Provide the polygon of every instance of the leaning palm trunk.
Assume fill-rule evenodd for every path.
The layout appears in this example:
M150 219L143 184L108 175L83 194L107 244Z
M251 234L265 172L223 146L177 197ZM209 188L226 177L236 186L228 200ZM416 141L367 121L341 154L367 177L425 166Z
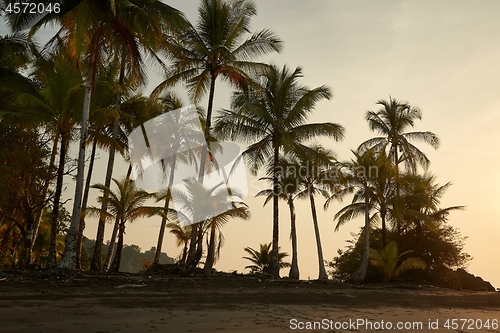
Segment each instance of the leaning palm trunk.
M119 270L121 259L122 252L123 248L123 241L125 229L125 222L120 220L119 225L118 241L116 249L116 254L114 258L113 262L109 270L111 272L118 272Z
M172 187L174 179L174 172L176 165L176 160L175 156L177 155L177 151L175 151L172 159L170 168L169 181L167 189L167 193L164 206L165 210L165 214L162 218L158 239L155 255L153 263L155 264L159 264L161 255L162 245L164 237L165 230L167 222L167 216L169 208L169 204L171 199L171 195L170 188Z
M104 240L105 222L104 215L102 214L99 219L95 245L90 270L93 272L98 272L102 270L102 248ZM112 136L112 143L110 147L105 181L104 185L109 188L111 181L113 171L116 152L116 141L118 136L119 124L118 118L113 121ZM125 64L124 59L122 59L119 77L119 88L117 93L115 107L118 114L119 114L121 106L121 98L122 96L121 89L124 80ZM102 204L101 208L104 212L107 211L107 205L105 200Z
M204 273L207 274L211 274L212 272L213 266L215 259L215 238L216 230L215 226L213 226L210 231L210 237L209 244L207 252L207 256L204 267Z
M90 269L93 272L97 272L101 271L102 267L102 248L104 239L105 223L104 214L101 214L99 220L95 246ZM110 147L107 168L104 186L109 188L111 184L111 180L112 176L115 157L115 147L114 142ZM118 121L116 118L113 123L112 138L116 139L118 132ZM107 204L105 199L101 206L101 210L105 212L107 209ZM104 194L104 197L107 198L107 194Z
M300 273L299 275L298 260L297 242L296 223L296 218L295 209L293 201L293 198L289 197L287 201L290 210L291 222L291 230L292 252L292 261L290 270L289 277L295 279L299 279Z
M46 204L46 200L51 181L51 177L48 177L46 181L42 190L42 202L43 204L40 209L35 218L35 221L31 228L27 230L27 236L29 244L28 253L28 264L33 264L33 249L37 238L40 225L43 216L44 208ZM47 169L51 171L54 166L57 153L57 148L59 140L59 136L60 135L56 134L51 154L50 161Z
M110 268L114 253L116 249L116 240L118 232L120 222L119 218L116 218L115 221L107 253L103 267L103 271L106 272L110 271Z
M57 264L56 254L57 252L57 230L59 211L60 199L61 199L63 183L64 171L67 148L67 139L66 135L62 134L61 137L61 143L59 163L58 168L57 175L56 188L54 198L54 204L52 212L51 223L50 242L48 262L48 267L55 267Z
M314 199L314 198L311 192L309 196L310 198L311 208L316 239L318 255L319 267L319 280L328 279L328 277L325 269L323 256L321 243L320 234L318 223L317 216Z
M88 76L86 81L86 85L83 110L82 115L82 120L78 160L75 193L71 223L70 227L67 233L65 250L58 267L70 269L75 269L76 245L76 240L79 230L79 226L81 210L81 204L83 189L83 180L85 164L85 153L88 121L90 110L90 105L95 78L97 70L97 66L96 62L97 58L97 54L95 50L98 44L98 40L92 40L92 45L93 51L90 56L90 63Z
M360 266L358 270L353 274L352 279L356 281L363 281L365 278L368 265L369 261L369 255L370 243L369 245L370 237L370 229L369 206L369 198L367 193L368 189L365 184L365 214L364 237L364 249L362 261Z
M96 152L97 146L97 141L94 141L92 147L92 148L87 175L83 197L81 210L84 212L87 206L90 186L93 170ZM76 246L75 267L78 271L82 269L81 264L81 260L83 240L83 233L85 226L85 221L84 214L81 214L79 225L79 232L77 236Z

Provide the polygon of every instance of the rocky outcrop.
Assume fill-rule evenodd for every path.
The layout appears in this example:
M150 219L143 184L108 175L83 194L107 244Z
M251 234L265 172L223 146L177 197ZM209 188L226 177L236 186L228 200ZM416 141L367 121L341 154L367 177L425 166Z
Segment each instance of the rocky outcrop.
M459 290L486 291L495 291L495 289L489 282L485 281L480 277L469 273L463 269L459 269L453 270L443 267L436 270L432 275L432 279L431 283L437 286L442 287Z

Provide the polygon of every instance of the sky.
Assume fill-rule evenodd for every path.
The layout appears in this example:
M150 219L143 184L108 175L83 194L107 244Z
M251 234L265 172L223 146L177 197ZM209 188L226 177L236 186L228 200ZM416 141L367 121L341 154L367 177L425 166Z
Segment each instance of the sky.
M468 271L500 287L500 266L496 263L500 255L498 240L500 236L500 175L498 171L500 152L496 145L500 140L500 67L497 62L500 57L500 2L495 0L385 1L289 0L256 0L258 14L252 21L252 29L271 28L284 42L284 52L259 59L279 65L302 66L304 75L300 83L313 87L328 85L333 91L333 99L319 102L310 122L336 122L346 127L346 137L342 142L321 141L335 152L340 160L351 159L351 150L367 139L377 135L369 130L364 117L367 110L378 110L377 100L393 97L419 107L424 118L416 123L415 130L435 132L442 142L437 151L424 144L417 144L431 160L430 172L436 175L438 184L453 183L442 199L442 207L465 205L467 210L450 213L449 223L467 237L465 251L474 258L467 266ZM263 198L253 198L252 187L245 201L250 207L252 217L249 221L233 220L224 227L225 242L220 259L215 266L218 270L242 272L248 262L240 257L245 256L244 247L258 248L259 244L272 241L272 206L262 208ZM299 267L302 279L318 278L318 260L309 203L304 201L297 204ZM319 225L325 260L332 260L339 248L344 250L351 232L358 232L363 220L353 220L334 233L333 217L343 204L334 204L325 212L322 208L323 201L318 198ZM160 221L158 217L134 222L127 227L125 243L139 245L144 251L155 245ZM280 203L280 249L291 254L288 207ZM170 0L168 4L182 11L193 22L197 19L198 0ZM229 108L230 88L219 83L216 90L215 108ZM164 249L170 257L178 255L182 249L175 247L174 235L166 234ZM84 235L95 239L96 222L90 220ZM160 81L155 71L151 70L148 92ZM98 164L97 170L105 170L106 153L101 152ZM119 177L125 174L127 166L120 161L115 176ZM68 189L64 194L70 199L73 195L72 179L66 179ZM104 173L96 173L91 182L104 182ZM112 230L108 224L107 238Z

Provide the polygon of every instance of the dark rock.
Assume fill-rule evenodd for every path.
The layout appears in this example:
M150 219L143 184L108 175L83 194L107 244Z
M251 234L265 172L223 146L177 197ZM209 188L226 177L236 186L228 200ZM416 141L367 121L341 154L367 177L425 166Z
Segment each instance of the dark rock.
M435 270L432 274L431 283L437 286L442 287L459 290L485 291L489 291L494 292L495 288L488 282L483 280L482 278L469 273L463 269L452 270L448 268L441 267Z

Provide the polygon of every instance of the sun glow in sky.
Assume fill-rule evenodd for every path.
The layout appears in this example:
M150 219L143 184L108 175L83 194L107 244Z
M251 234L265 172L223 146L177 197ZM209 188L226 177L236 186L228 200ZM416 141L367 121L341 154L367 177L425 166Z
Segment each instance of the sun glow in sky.
M423 113L423 120L416 123L415 130L432 131L440 137L441 147L436 151L424 144L417 144L431 160L430 172L435 174L439 184L454 183L442 199L442 207L465 205L467 210L450 213L449 222L467 236L465 251L474 258L467 267L469 271L500 287L500 268L496 263L500 255L498 240L500 236L500 177L498 170L500 154L497 144L500 140L500 64L500 2L495 0L386 1L292 0L256 0L258 14L252 21L252 29L271 28L284 42L284 52L260 59L291 67L302 66L304 75L301 83L314 87L325 84L331 87L334 95L331 100L320 102L310 122L334 121L346 127L346 138L341 142L323 141L324 145L333 149L341 160L351 159L350 150L377 134L370 131L364 117L367 110L377 110L376 101L391 96L420 107ZM272 206L262 208L263 198L252 198L252 184L247 199L253 217L248 221L232 220L223 230L226 240L217 269L242 271L246 264L243 248L247 246L257 248L259 243L270 242L272 234ZM316 248L309 202L300 202L297 208L299 266L302 279L318 277ZM350 232L357 232L364 221L353 220L334 233L333 215L343 206L335 204L324 213L321 208L323 201L318 198L317 202L324 257L330 261L350 238ZM143 250L155 246L160 218L133 222L127 228L125 243L139 245ZM280 211L280 244L282 250L290 253L288 208L281 202ZM168 4L184 12L192 22L196 21L198 1L169 0ZM230 89L220 82L216 90L215 109L229 106ZM168 234L164 242L166 253L175 257L181 249L175 247L173 236ZM85 235L95 239L96 223L89 220ZM118 179L127 172L124 162L114 174ZM148 91L161 81L152 74ZM104 174L95 173L92 182L103 182ZM71 185L64 195L70 199L74 193ZM101 153L100 163L106 164L106 153ZM253 193L267 186L259 183Z

